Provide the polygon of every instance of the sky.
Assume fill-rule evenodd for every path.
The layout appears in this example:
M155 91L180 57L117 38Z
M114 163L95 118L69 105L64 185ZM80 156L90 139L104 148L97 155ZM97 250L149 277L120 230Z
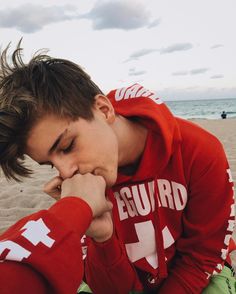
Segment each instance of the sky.
M68 59L82 66L86 71L105 93L113 89L127 86L138 83L155 92L165 100L179 100L236 98L236 40L235 36L236 22L236 0L230 0L109 0L67 0L36 0L32 1L22 0L7 1L0 0L0 47L2 51L11 42L12 51L23 36L24 59L27 63L37 50L44 48L49 50L48 54L55 57Z

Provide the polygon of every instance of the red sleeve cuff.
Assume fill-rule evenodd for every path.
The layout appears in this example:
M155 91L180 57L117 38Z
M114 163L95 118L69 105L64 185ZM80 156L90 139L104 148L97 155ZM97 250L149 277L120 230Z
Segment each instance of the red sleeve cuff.
M92 220L93 214L92 216L92 211L90 207L85 201L80 198L74 197L65 197L54 204L49 210L49 212L53 214L67 226L75 231L82 237L89 226Z

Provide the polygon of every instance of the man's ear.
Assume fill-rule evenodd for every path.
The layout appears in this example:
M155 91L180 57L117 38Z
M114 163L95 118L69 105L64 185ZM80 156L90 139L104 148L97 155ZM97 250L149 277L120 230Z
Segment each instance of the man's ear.
M114 108L109 99L109 98L101 94L97 94L95 97L95 99L94 108L102 113L105 117L107 122L109 123L113 123L115 119L115 112Z

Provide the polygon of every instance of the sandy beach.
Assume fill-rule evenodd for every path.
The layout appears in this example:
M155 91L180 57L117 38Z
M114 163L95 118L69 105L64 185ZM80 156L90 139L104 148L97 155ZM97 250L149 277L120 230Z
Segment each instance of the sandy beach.
M39 210L48 208L55 201L42 192L43 186L44 183L56 174L57 172L46 166L40 166L29 159L26 164L31 167L36 171L32 178L24 180L24 183L18 183L11 181L6 181L1 173L0 184L0 231L3 231L17 220L26 215ZM234 180L236 176L236 119L227 119L225 120L194 120L194 123L198 124L218 137L223 144L228 158Z

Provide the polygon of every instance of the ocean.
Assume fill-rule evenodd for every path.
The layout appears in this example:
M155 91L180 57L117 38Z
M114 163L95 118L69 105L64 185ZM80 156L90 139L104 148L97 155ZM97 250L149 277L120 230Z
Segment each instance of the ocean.
M175 116L181 117L187 119L221 119L221 114L224 110L227 114L227 118L236 118L236 99L209 99L207 100L197 100L175 101L165 101L165 102Z

